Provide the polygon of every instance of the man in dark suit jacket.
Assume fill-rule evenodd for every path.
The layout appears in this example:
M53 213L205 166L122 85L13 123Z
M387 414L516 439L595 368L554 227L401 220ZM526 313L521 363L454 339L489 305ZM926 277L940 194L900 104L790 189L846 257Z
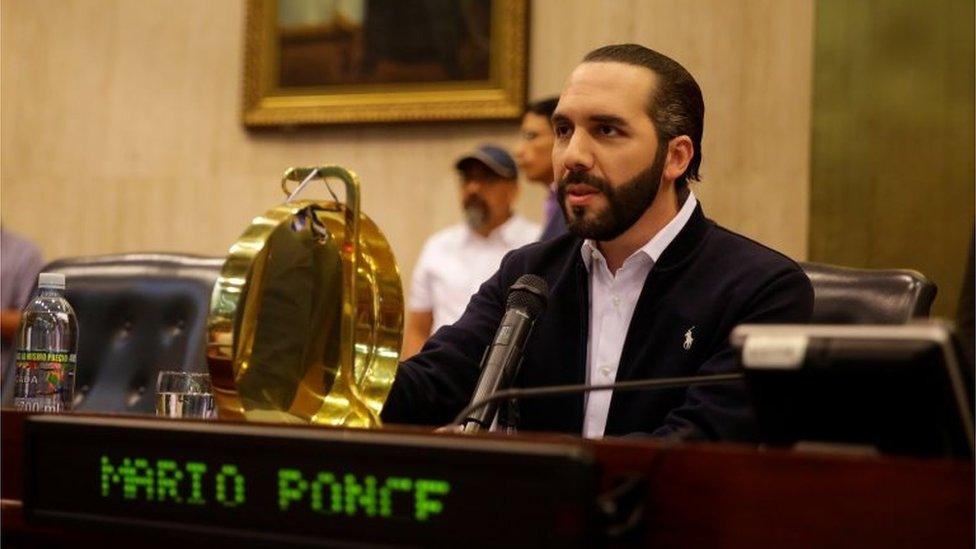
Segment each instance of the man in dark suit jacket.
M796 323L809 321L813 299L811 284L797 264L779 253L722 228L706 218L687 182L698 179L704 106L698 84L683 67L666 56L635 44L602 47L590 53L569 77L552 118L554 131L553 168L570 234L508 253L497 273L473 296L461 320L436 332L418 355L401 364L381 417L389 423L447 424L469 401L479 375L479 362L504 312L507 289L524 273L542 276L550 286L548 308L536 324L514 385L523 387L730 372L737 366L728 338L733 327L742 323ZM752 440L756 435L744 388L740 383L642 392L600 393L520 401L520 429L573 433L591 437L637 433L705 440Z

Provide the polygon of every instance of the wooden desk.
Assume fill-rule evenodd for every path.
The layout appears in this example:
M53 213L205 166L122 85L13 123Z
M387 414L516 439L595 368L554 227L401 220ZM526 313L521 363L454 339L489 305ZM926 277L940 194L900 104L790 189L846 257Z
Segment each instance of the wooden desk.
M644 480L644 527L641 537L643 546L660 548L677 547L967 547L974 547L974 475L973 462L797 453L732 445L668 445L653 441L619 440L587 441L547 436L520 436L521 440L588 445L600 465L603 482L606 486L621 478L640 474ZM118 541L118 535L89 528L46 526L40 529L24 522L21 510L22 449L24 414L5 409L0 415L2 422L2 525L5 542L36 538L66 541ZM140 546L152 545L152 540L140 539ZM285 427L318 430L322 427Z

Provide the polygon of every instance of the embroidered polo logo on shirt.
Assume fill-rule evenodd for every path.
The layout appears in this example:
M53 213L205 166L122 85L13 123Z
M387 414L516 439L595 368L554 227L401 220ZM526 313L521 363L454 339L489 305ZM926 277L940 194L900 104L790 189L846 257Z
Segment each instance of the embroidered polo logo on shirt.
M692 346L694 341L692 332L696 326L693 326L687 330L684 335L684 339L683 348L689 351Z

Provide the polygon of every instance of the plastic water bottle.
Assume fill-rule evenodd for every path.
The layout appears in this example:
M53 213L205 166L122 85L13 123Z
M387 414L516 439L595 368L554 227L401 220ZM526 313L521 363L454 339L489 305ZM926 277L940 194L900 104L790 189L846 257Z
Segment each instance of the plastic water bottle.
M23 311L18 332L16 352L16 371L14 405L16 409L29 411L56 412L71 411L74 394L78 326L75 313L63 294L66 279L62 273L40 273L38 291Z

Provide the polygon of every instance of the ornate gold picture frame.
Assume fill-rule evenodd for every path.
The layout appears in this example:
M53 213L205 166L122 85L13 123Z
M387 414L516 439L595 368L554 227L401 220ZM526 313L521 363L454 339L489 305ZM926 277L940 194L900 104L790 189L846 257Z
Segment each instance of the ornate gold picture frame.
M527 0L247 0L244 81L243 123L247 127L378 122L489 119L515 119L522 113L526 83Z

